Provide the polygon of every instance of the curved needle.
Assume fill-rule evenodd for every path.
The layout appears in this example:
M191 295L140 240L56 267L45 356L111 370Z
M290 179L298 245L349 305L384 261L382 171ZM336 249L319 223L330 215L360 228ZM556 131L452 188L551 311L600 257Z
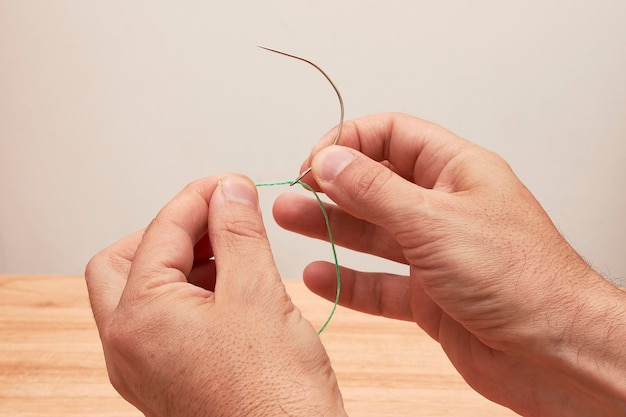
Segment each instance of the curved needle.
M312 62L308 60L301 57L290 54L263 46L258 46L259 48L282 55L302 61L312 66L318 70L327 80L333 88L336 94L339 101L340 109L340 118L337 133L333 143L331 144L335 145L337 144L341 134L343 121L344 117L344 105L342 97L338 89L328 75L318 66ZM292 186L299 182L304 176L310 172L311 167L309 167L296 178L290 185Z

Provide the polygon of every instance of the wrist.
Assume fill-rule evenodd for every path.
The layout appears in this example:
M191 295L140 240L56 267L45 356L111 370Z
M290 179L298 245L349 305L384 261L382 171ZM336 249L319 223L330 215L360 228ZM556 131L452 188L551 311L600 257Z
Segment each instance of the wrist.
M347 417L343 403L343 398L339 389L332 369L329 368L324 378L312 378L301 375L295 379L292 377L283 379L275 376L271 384L265 392L266 395L251 401L257 405L252 409L244 410L243 416L252 417L262 417L273 416L277 417L294 416ZM267 380L267 378L261 378L259 380ZM262 390L256 392L262 394Z
M285 402L284 401L279 403L273 402L257 408L252 412L247 412L243 414L248 417L266 417L270 416L277 417L295 416L307 417L311 416L330 417L349 417L343 407L341 399L338 403L332 402L323 404L309 404Z
M591 270L583 280L585 288L575 288L572 294L577 294L569 301L572 307L564 310L567 317L562 316L552 322L561 324L554 327L541 354L543 364L561 374L564 385L570 387L565 390L571 397L567 401L580 404L573 408L581 411L578 415L614 416L626 414L626 292L612 285L597 274Z

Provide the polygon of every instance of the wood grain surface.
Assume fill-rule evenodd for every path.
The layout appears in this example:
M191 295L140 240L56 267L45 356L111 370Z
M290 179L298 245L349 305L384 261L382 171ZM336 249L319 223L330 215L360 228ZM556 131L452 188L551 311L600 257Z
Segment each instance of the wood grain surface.
M0 275L0 416L23 417L58 416L104 416L129 417L142 415L118 395L108 381L101 346L88 302L84 278L74 276L22 276ZM340 308L321 337L335 368L348 413L352 416L430 416L495 417L516 416L512 412L483 398L468 387L448 361L438 345L428 337L414 324L370 316ZM331 304L310 293L300 281L286 281L285 285L294 302L315 327L320 327L330 310Z

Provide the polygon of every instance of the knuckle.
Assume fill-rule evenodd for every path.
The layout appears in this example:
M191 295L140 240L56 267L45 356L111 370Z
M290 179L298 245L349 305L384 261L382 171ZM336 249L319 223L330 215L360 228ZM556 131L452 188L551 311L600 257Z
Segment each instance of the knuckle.
M112 272L124 274L127 274L131 263L135 253L134 249L130 248L116 252L110 248L107 248L98 253L89 260L85 268L84 275L87 282L88 283L96 281L99 277Z
M266 240L266 234L262 224L249 217L236 217L238 218L227 219L220 227L224 234L232 243L244 241L257 241Z
M104 262L103 262L102 258L103 256L101 252L90 259L87 264L85 268L84 274L85 278L88 283L93 281L96 276L98 275L102 268Z
M206 184L207 179L206 178L202 178L200 179L196 179L189 182L185 185L182 191L184 193L191 192L195 193L200 191Z
M108 250L103 250L91 258L87 264L85 268L84 275L88 284L95 281L109 269L114 262L111 255Z
M352 192L355 197L360 200L368 200L376 198L380 195L381 191L384 191L386 185L390 180L393 174L389 169L364 169L353 183Z

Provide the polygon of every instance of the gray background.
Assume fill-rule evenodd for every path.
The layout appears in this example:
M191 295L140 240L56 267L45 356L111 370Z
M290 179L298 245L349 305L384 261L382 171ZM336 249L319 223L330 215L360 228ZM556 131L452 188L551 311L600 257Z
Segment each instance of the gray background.
M49 1L0 0L0 273L82 273L86 261L101 248L148 223L162 205L192 179L224 172L243 172L258 182L291 179L318 138L338 121L337 99L324 79L310 66L257 49L257 43L298 54L313 60L332 76L345 98L347 119L383 111L402 111L440 123L464 137L500 153L535 194L564 235L591 264L614 281L626 278L626 197L624 192L626 180L626 3L622 1L286 1ZM270 205L280 190L261 190L265 218L279 267L285 278L299 278L303 267L312 259L330 259L329 245L295 236L274 226ZM403 271L399 267L340 250L340 261L348 266Z

